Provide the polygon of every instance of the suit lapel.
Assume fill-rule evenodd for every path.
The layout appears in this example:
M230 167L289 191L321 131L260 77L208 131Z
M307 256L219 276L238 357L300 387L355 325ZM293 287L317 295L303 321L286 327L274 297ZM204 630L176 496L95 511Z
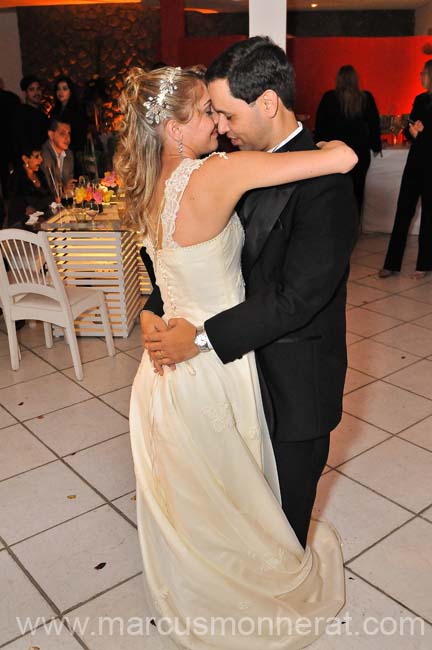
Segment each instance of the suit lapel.
M67 150L66 155L63 161L62 174L62 180L63 184L66 184L69 178L73 177L70 150Z
M244 276L247 277L254 263L259 256L262 250L270 233L273 229L286 205L295 189L296 184L284 185L286 186L268 188L251 193L244 202L241 214L241 218L245 226L246 233L242 257L242 267Z
M242 256L242 265L244 277L248 276L252 267L259 256L267 239L296 188L296 183L262 189L251 190L239 204L239 216L245 228L245 241ZM315 149L313 141L308 131L303 130L274 154L290 151Z
M59 178L58 167L56 158L52 148L48 143L44 148L43 152L44 162L44 167L46 170L46 174L45 174L48 185L53 194L56 195L57 193L57 188L56 186L60 179Z

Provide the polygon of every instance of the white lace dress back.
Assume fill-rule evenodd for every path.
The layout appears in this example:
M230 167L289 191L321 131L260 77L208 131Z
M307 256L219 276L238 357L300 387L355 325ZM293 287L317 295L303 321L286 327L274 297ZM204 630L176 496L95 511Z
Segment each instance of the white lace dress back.
M244 237L243 229L237 215L233 215L223 231L216 237L200 244L184 247L179 246L174 239L176 220L183 194L192 173L201 167L208 158L198 160L185 158L166 182L164 196L164 207L161 215L162 233L162 242L158 251L149 237L145 238L144 243L154 264L156 279L163 299L166 319L180 315L197 325L201 325L207 318L244 300L244 284L241 272L240 258ZM226 154L212 154L224 156Z
M334 617L344 603L344 579L340 543L333 527L323 522L316 523L312 545L304 552L281 509L275 461L264 416L253 352L225 366L214 351L199 355L158 376L145 352L132 387L130 415L131 440L137 484L138 528L142 552L148 608L143 615L173 619L172 647L199 650L298 650L322 634L324 622L313 623L309 634L290 632L288 628L304 617ZM245 297L240 263L244 232L235 213L219 235L204 243L181 248L174 240L176 216L189 178L205 161L184 159L165 185L165 206L161 216L163 234L161 247L157 252L148 238L144 242L154 263L156 279L164 302L165 318L184 317L198 326L211 316L240 303ZM277 633L270 630L244 635L236 625L222 630L211 626L212 619L240 621L246 616L251 620L285 618ZM206 621L200 632L182 633L190 622ZM160 648L168 648L168 639L164 636Z

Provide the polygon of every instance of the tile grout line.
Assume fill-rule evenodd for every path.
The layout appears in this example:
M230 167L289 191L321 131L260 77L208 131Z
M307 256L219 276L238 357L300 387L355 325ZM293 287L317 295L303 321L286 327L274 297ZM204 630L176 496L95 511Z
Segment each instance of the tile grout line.
M348 368L356 371L371 377L377 381L383 381L388 378L395 374L412 366L419 362L427 359L427 357L420 357L415 355L411 355L416 357L414 361L410 362L397 370L387 373L380 377L374 377L365 372L348 364ZM393 348L377 341L373 341L376 343L379 343L384 346L403 354L412 354L405 351L399 350L397 348ZM351 345L356 345L357 343L361 343L364 341L359 341ZM372 340L374 339L366 338L362 340Z
M384 535L360 551L344 563L345 567L351 570L350 564L355 561L362 556L380 544L385 540L391 536L396 532L400 530L408 524L412 523L416 519L419 517L416 513L415 515L400 524L393 529L389 531Z
M71 452L62 456L53 448L47 443L35 432L29 427L28 423L41 416L36 416L36 417L21 421L9 426L13 427L18 424L22 426L25 430L53 455L56 457L53 459L17 473L6 477L0 480L0 484L5 481L22 475L34 470L62 459L63 457L72 456L80 452L106 442L115 438L128 434L129 430L93 444L85 448ZM68 406L73 406L90 401L91 400L85 400L82 402L78 402ZM42 415L50 415L54 413L70 407L62 407L64 408L57 411L47 413ZM106 406L109 406L105 403Z
M359 452L339 463L335 465L331 465L327 459L327 466L334 470L339 468L343 465L346 464L372 450L376 449L379 446L388 441L394 437L392 434L388 434L388 437ZM330 450L331 448L331 441L330 443Z
M106 594L122 585L127 583L139 576L143 575L143 571L140 571L116 583L110 587L99 592L95 594L89 598L74 605L66 609L62 612L61 616L67 616L68 614L100 597L101 596Z
M30 535L21 539L6 544L8 548L13 548L21 544L26 542L54 529L77 519L81 516L97 511L106 506L106 503L101 503L88 509L79 514L73 516L68 518Z
M104 498L104 502L96 505L73 516L68 518L30 535L10 543L0 537L5 549L8 548L12 548L18 545L56 528L71 521L109 505L129 523L133 528L137 529L137 526L134 521L130 519L127 515L116 506L113 502L121 499L127 496L136 494L134 489L121 495L115 497L112 501L108 501L106 496ZM0 551L4 549L0 549Z
M422 446L419 444L401 437L400 438L400 434L407 430L416 425L410 425L410 426L398 433L393 434L389 432L385 432L388 437L353 455L347 458L341 462L335 465L332 465L327 461L326 465L332 469L337 469L343 465L359 457L381 445L393 439L397 439L403 442L410 444L415 447L432 454L432 450ZM426 416L425 420L431 416Z
M373 488L363 483L359 480L353 477L346 474L339 468L332 468L332 471L334 471L346 478L361 486L378 496L397 506L412 515L417 516L418 513L406 506L395 501L389 497L379 492Z
M85 484L102 499L104 503L89 510L86 512L90 512L104 505L108 505L131 525L137 530L137 525L124 514L118 507L113 505L111 501L72 466L68 463L54 450L50 447L25 425L25 423L20 422L21 425L37 440L56 457L54 459L37 467L25 471L14 476L18 476L39 468L60 461ZM66 522L60 522L60 523L46 529L49 530ZM113 499L121 498L127 494L131 494L133 490ZM6 479L2 479L0 482L1 483L15 477L7 477ZM115 437L126 436L128 432L127 432ZM100 444L107 441L102 441L93 446ZM28 536L29 538L37 535ZM75 517L70 518L75 519L78 515Z
M391 349L391 350L395 350L401 353L406 354L417 357L419 361L420 360L428 360L432 353L424 355L420 355L411 351L405 349L399 348L392 344L387 342L380 341L375 338L374 337L384 333L401 326L400 325L390 329L367 338L370 340L385 346ZM411 325L416 327L415 323L405 322L404 325ZM432 339L432 332L424 328L419 328L424 330L425 332L429 332ZM355 345L356 342L351 345Z
M7 650L10 645L15 642L25 638L30 637L35 634L38 630L42 629L45 625L50 624L57 619L61 623L63 628L70 632L73 637L79 644L84 650L92 650L84 642L75 632L70 630L63 619L61 615L60 615L46 621L35 627L30 631L18 636L8 640L4 644L0 643L0 650L4 648ZM35 646L31 645L28 650L39 650L39 646Z
M358 578L388 598L401 607L402 607L415 616L426 622L428 625L432 626L432 621L429 621L428 619L421 615L398 599L384 591L384 590L371 582L366 578L348 566L347 568L350 572Z
M61 615L61 611L59 609L46 592L39 584L21 561L14 551L7 545L4 539L0 535L0 542L4 545L4 549L15 563L17 565L30 581L51 608L55 614L55 618Z
M411 277L412 276L405 275L405 269L402 273L404 274L398 276L394 276L396 279L397 277L411 281L412 285L404 288L390 289L381 288L387 284L376 286L372 286L368 284L363 284L362 280L373 277L383 281L383 278L379 278L379 269L374 268L358 262L355 260L350 263L350 268L352 265L361 266L365 266L373 271L373 272L358 278L352 279L348 278L348 282L352 284L371 289L375 289L381 291L405 298L406 296L400 295L403 293L422 286L426 286L431 283L432 277L425 279L423 278L420 282ZM425 302L416 298L408 298L411 300L418 300L418 302ZM391 286L388 283L387 286Z
M50 410L42 414L29 417L24 419L20 419L15 415L0 402L1 407L17 421L5 427L0 427L0 430L8 428L17 424L23 424L32 420L48 415L59 412L70 407L90 401L92 399L97 399L104 405L110 408L122 417L128 419L128 417L121 413L118 409L104 401L102 397L106 396L112 393L132 386L132 384L128 384L102 394L98 395L92 393L87 389L83 388L78 382L78 380L73 380L59 370L56 371L61 374L66 378L72 381L85 391L89 393L89 397L83 399L61 407ZM42 378L44 375L30 379L4 388L10 388L14 386L19 386L24 383Z
M412 286L395 290L383 289L382 290L381 285L375 287L368 284L365 284L361 281L367 278L377 277L375 278L379 279L383 279L378 277L379 270L375 270L375 272L355 279L347 280L352 283L363 287L380 290L384 292L389 292L399 297L406 298L408 297L401 295L406 291L431 284L432 279L430 277L428 280L422 281L418 284L418 280L415 280L408 276L404 275L398 276L401 278L405 278L412 281ZM419 302L425 302L416 298L407 298L411 300L416 300ZM362 264L358 264L361 266L366 266ZM355 260L352 264L356 264Z
M414 285L406 289L387 290L383 290L379 288L364 284L363 284L358 280L348 280L352 286L357 286L364 289L376 289L389 295L383 297L365 301L358 305L354 305L348 301L347 304L357 308L363 308L367 309L367 304L376 302L380 300L384 300L388 297L394 296L394 297L408 300L414 303L418 302L422 305L427 305L432 306L432 304L415 298L411 298L401 295L405 292L418 287L421 286L431 285L432 289L432 280L420 285ZM382 314L382 315L399 320L404 320L397 316L391 316L388 314ZM382 313L372 310L367 310L376 313ZM423 316L418 316L415 318L420 318Z

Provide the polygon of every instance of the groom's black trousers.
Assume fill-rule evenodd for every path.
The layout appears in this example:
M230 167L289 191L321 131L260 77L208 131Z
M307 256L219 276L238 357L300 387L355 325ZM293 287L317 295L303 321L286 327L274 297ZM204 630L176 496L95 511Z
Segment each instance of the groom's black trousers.
M330 435L305 441L293 441L283 442L273 441L275 456L279 478L283 510L289 522L303 547L305 547L311 516L316 494L317 484L327 460L329 451Z

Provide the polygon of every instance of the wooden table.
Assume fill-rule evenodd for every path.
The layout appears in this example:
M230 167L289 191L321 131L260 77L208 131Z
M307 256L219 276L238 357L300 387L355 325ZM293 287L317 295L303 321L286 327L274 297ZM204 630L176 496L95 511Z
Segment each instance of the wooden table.
M120 224L115 206L105 206L103 213L97 215L93 222L75 222L74 211L65 211L43 223L42 229L48 231L50 244L61 276L66 285L93 287L104 290L113 336L127 338L144 301L142 296L151 293L151 285L139 255L141 245L137 233L127 229ZM103 336L102 328L95 313L87 312L75 322L77 336Z

